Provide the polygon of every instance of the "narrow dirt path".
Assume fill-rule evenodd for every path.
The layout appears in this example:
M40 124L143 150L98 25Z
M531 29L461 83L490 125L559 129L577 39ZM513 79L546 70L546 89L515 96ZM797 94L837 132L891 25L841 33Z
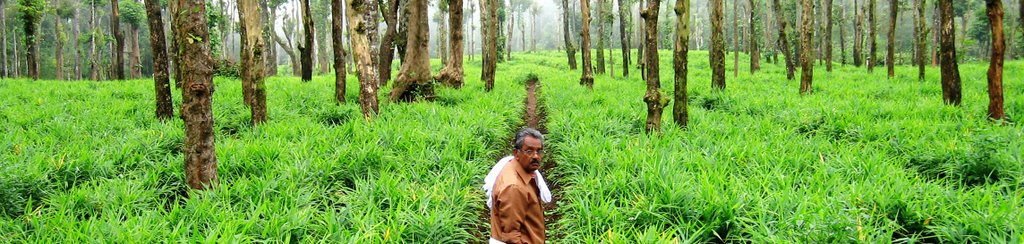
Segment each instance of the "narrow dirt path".
M522 126L534 128L540 131L545 135L549 135L545 124L547 115L545 107L542 103L538 96L541 86L539 81L535 78L530 78L526 83L526 96L524 100L523 122ZM548 184L553 196L553 201L549 204L545 204L545 223L547 227L549 241L559 239L554 235L550 231L561 216L554 212L558 205L561 195L559 180L551 177L551 172L556 169L557 163L553 160L555 154L552 150L552 148L545 145L545 152L542 166L540 170L544 175L545 179ZM481 222L478 226L477 233L473 233L478 239L470 243L487 243L490 233L489 224L490 213L488 208L484 207L480 212L479 219ZM508 148L499 148L499 155L495 157L495 162L499 159L505 156L510 149ZM506 139L510 142L514 137L514 133L520 128L515 126ZM508 144L501 145L507 147Z

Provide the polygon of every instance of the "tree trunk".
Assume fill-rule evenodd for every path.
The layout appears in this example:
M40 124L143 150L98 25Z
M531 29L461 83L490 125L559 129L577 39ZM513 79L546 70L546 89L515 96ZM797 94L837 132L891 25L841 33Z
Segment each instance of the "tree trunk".
M272 21L271 20L267 1L258 1L261 9L260 14L263 25L263 29L262 33L264 42L269 42L273 39L271 36L274 30ZM277 74L277 64L276 47L271 43L264 46L264 61L266 76L273 76Z
M710 0L709 3L711 27L711 44L709 58L712 71L712 87L719 90L724 90L726 86L725 79L725 64L724 57L725 45L723 25L723 0ZM647 59L650 61L657 61L657 59ZM651 54L656 54L652 52Z
M394 46L397 52L398 57L400 62L404 62L405 58L408 28L409 19L409 15L408 0L400 0L399 9L401 13L399 17L398 26L398 30L394 42ZM382 84L383 85L387 84L387 80L381 80ZM388 67L389 73L392 68Z
M184 151L186 179L188 184L191 188L200 190L216 187L218 183L217 168L218 162L215 151L215 145L214 120L212 110L212 99L214 91L213 76L213 61L210 55L209 30L207 24L205 1L197 0L174 0L171 4L180 5L173 8L175 17L173 31L179 46L181 58L178 67L183 76L179 77L183 82L182 96L183 100L181 112L185 127L185 140Z
M463 18L463 0L448 0L449 15L448 21L451 26L450 31L451 39L449 43L451 52L450 53L449 60L444 68L440 72L437 78L437 82L456 88L461 88L464 82L463 61L463 39L464 39L462 22Z
M506 27L507 34L504 40L504 50L505 60L511 60L511 54L513 47L512 43L514 39L513 34L515 20L514 15L511 10L512 6L505 6L505 11L508 21L508 25L504 27ZM504 1L500 0L498 1Z
M749 30L748 43L748 47L750 55L750 70L751 74L753 74L760 69L760 52L758 42L758 35L757 29L755 25L759 20L757 17L757 10L756 12L757 4L754 0L748 0L749 8L749 15L748 26ZM688 40L688 35L686 39Z
M812 46L813 24L813 15L813 2L810 0L802 0L803 10L801 17L801 44L802 50L800 55L801 57L801 77L800 94L809 94L813 91L812 87L814 58Z
M846 16L847 12L842 10L839 19L839 45L841 65L844 66L847 64L846 53L845 49L846 45L846 35L844 26L846 23Z
M71 78L74 80L82 80L81 65L81 49L79 40L80 32L79 14L79 10L76 8L74 11L72 19L73 30L72 35L74 55L73 74L75 75ZM5 22L0 21L1 24Z
M312 15L309 5L309 0L300 0L300 5L302 13L302 22L304 33L304 43L298 47L300 55L301 69L301 77L302 81L307 82L312 79L314 43L315 37L315 32L313 24Z
M677 18L676 26L676 34L674 42L673 63L675 88L674 89L673 119L676 124L682 128L686 128L688 124L688 107L687 84L687 77L688 71L687 62L688 54L689 34L690 2L685 0L676 2L674 10ZM753 0L749 1L753 7ZM660 119L660 114L656 117ZM751 38L753 44L754 38Z
M181 70L178 68L179 66L178 42L177 41L174 32L177 27L173 24L174 22L176 10L176 4L173 4L169 1L167 5L168 9L168 19L167 28L172 32L169 36L168 40L170 41L170 50L168 50L169 57L171 62L169 66L170 70L173 75L174 83L177 88L181 89L183 86L182 76L183 77Z
M64 80L63 65L63 58L64 34L63 26L61 24L64 19L57 14L55 21L55 34L54 32L56 38L54 50L55 50L55 74L57 80Z
M592 88L593 84L593 70L590 48L590 27L591 21L590 16L589 1L585 0L580 1L582 19L582 32L581 36L582 40L582 74L580 80L580 84L589 87L587 88Z
M785 14L782 10L779 0L773 0L773 6L779 26L779 37L778 39L781 44L782 53L784 57L786 65L786 71L787 79L790 80L794 79L795 75L795 68L794 59L790 51L790 47L786 32L787 23L786 21Z
M826 71L831 73L832 69L832 29L833 25L832 6L832 0L824 0L825 8L825 18L826 24L825 31L823 39L824 39L825 59Z
M916 28L915 27L916 46L915 59L917 60L918 68L918 75L919 81L925 81L925 49L927 49L926 42L927 34L926 30L927 26L925 20L925 0L914 0L914 6L917 11L915 22Z
M647 8L641 11L641 16L644 18L646 27L645 38L645 47L648 54L645 58L647 59L646 80L647 89L644 100L647 105L647 111L646 130L649 132L655 132L660 130L661 119L663 110L668 101L661 93L660 89L659 72L659 65L657 52L658 42L658 29L657 27L659 14L660 0L647 0ZM589 20L584 17L584 27ZM586 8L584 7L584 15L586 16ZM584 0L580 3L588 2Z
M42 13L36 13L32 14L26 13L22 13L21 19L22 19L27 55L26 56L27 71L29 76L34 80L40 79L38 59L38 44L37 40L39 23L42 17ZM43 8L43 6L28 6L28 8ZM35 2L30 2L30 4L35 4ZM25 7L27 6L19 6L19 8Z
M0 67L0 78L10 77L10 74L7 51L7 34L6 11L3 10L7 8L6 7L5 1L0 1L0 59L2 59L2 67Z
M575 50L571 36L572 31L570 25L569 18L570 20L570 11L569 9L568 0L562 0L562 5L563 13L562 17L563 21L563 36L565 48L568 60L568 63L570 70L575 70L577 67L575 56ZM481 12L485 11L482 7Z
M956 59L955 38L955 28L952 3L953 0L939 0L941 28L940 53L942 86L944 102L955 106L959 106L961 102L961 82Z
M897 0L890 0L890 10L889 12L890 16L888 38L887 57L886 64L889 78L894 78L895 46L895 33L896 23L898 11L898 4Z
M437 35L437 50L439 59L442 65L446 65L448 60L447 59L447 36L448 29L447 24L445 21L447 16L444 12L440 4L438 4L438 11L440 12L439 16L436 21L438 24L439 29Z
M346 0L346 14L348 21L348 31L352 50L353 58L357 67L357 74L360 84L359 102L365 119L370 119L379 112L377 96L378 74L370 52L370 44L367 37L369 25L377 24L374 22L366 22L365 14L374 4L368 0Z
M133 79L142 78L142 62L141 58L140 35L140 28L137 26L132 26L132 52L131 59L134 64L131 69L131 74Z
M150 40L151 50L153 57L153 70L156 104L156 117L162 121L166 121L172 118L174 111L169 79L168 64L168 58L166 50L164 28L160 4L158 1L144 1L147 16L147 20L150 28Z
M111 0L111 31L114 37L115 45L113 51L112 49L114 61L112 65L113 66L114 78L118 80L125 80L124 63L123 59L124 53L124 33L120 28L119 19L120 15L118 3L118 0Z
M646 32L645 27L646 23L642 22L642 16L641 18L637 18L637 29L639 30L637 34L638 40L641 40L637 43L638 49L638 56L637 61L637 66L641 73L641 79L646 79L646 72L644 68L644 64L646 61L644 54L646 39ZM639 0L638 11L642 14L645 3L645 0Z
M598 29L597 38L597 54L596 52L597 67L596 74L604 74L606 70L604 57L605 45L604 17L605 13L604 8L604 0L597 0L597 25Z
M11 35L12 35L13 43L13 60L14 62L13 77L20 77L20 60L18 54L19 50L18 49L18 40L17 32L12 32Z
M938 66L939 58L939 44L941 29L940 11L939 4L935 3L935 10L933 14L933 21L932 38L932 42L936 44L932 46L932 67Z
M379 65L377 69L378 73L378 79L382 84L386 84L391 78L391 68L393 64L395 50L398 21L397 19L399 7L399 0L389 0L387 8L382 12L384 13L383 18L387 26L379 47Z
M860 7L857 0L854 0L855 5L852 10L855 12L854 31L853 61L855 66L860 67L863 63L863 45L864 41L863 28L864 17L862 11L857 11Z
M735 1L733 4L733 24L732 28L733 32L733 39L734 67L734 77L738 77L739 69L739 58L740 40L739 29L741 29L738 21L739 9L738 11L739 2Z
M493 89L497 57L497 41L498 43L497 33L498 29L497 18L496 0L481 0L481 30L483 42L482 53L483 58L481 78L485 85L485 91L489 92Z
M990 21L992 41L991 58L988 73L988 90L989 98L988 115L991 120L1002 120L1006 118L1005 111L1004 113L1002 78L1005 49L1005 43L1003 27L1003 16L1004 14L1001 0L986 0L987 14Z
M422 95L428 100L433 100L434 94L429 59L429 30L427 14L427 0L410 0L410 11L409 36L406 48L406 58L403 62L395 81L390 96L390 101L413 101L418 96Z
M251 108L251 124L254 126L263 123L267 120L266 109L266 98L264 80L266 66L262 63L266 60L263 56L266 45L262 33L263 27L258 0L239 0L237 3L241 38L240 61L240 68L243 90L244 103Z
M876 28L877 24L875 16L875 6L876 0L869 0L869 3L867 7L869 27L869 53L867 59L867 68L869 73L873 71L874 66L875 66L877 61L876 56L877 51L876 36Z
M277 34L276 27L272 23L270 34L273 41L279 45L285 52L289 57L289 59L291 64L292 76L300 74L300 69L299 54L292 45L291 39L288 37L290 32L287 32L287 30L292 30L288 28L283 28L286 30L285 37L282 37ZM271 19L276 19L276 11L271 8Z
M342 41L344 39L343 20L343 6L341 1L337 0L331 0L331 17L332 21L331 26L331 40L333 52L333 67L335 71L335 101L339 104L345 103L346 89L346 85L345 50ZM392 23L388 25L393 25L393 21ZM385 43L391 43L386 41ZM381 60L385 60L383 57Z
M627 10L622 3L623 0L617 0L619 11L619 18L620 26L619 24L620 38L622 61L622 73L623 77L628 78L629 74L630 53L629 42L626 27L627 24L626 19Z

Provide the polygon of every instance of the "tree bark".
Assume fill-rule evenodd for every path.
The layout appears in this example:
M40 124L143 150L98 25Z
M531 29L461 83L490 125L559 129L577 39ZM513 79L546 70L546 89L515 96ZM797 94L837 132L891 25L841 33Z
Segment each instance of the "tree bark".
M217 168L218 162L215 151L215 135L213 127L214 121L212 110L212 99L214 91L213 76L213 69L214 63L210 55L211 51L206 14L206 7L203 0L173 0L171 4L179 5L174 8L174 37L180 48L179 54L181 58L178 67L182 74L183 87L182 92L183 101L181 111L185 126L185 142L184 151L186 178L188 184L191 188L202 190L216 187L218 183Z
M331 26L332 31L331 36L331 40L333 52L333 67L335 71L335 101L339 104L345 103L346 89L346 82L345 51L342 41L344 38L343 19L343 6L341 0L331 0L331 17L332 21Z
M570 70L575 70L577 67L577 63L575 57L575 50L571 36L572 31L570 25L569 18L570 20L570 12L569 7L568 0L562 0L562 5L563 13L562 17L563 21L563 36L565 48L568 60L568 63ZM486 10L481 9L482 12Z
M619 11L619 20L620 24L619 26L620 38L622 61L622 73L623 77L628 78L629 76L630 52L629 43L626 26L627 25L626 18L627 12L626 7L622 3L623 0L617 0L618 7Z
M874 66L875 66L877 61L876 57L877 50L876 35L876 28L877 24L875 16L876 0L869 0L868 8L869 36L869 53L867 59L867 68L869 73L873 71Z
M55 74L57 80L64 80L63 67L63 59L64 33L63 26L60 24L63 22L63 18L58 14L56 16L54 29L56 38L54 50L55 50Z
M833 0L824 0L825 8L825 17L826 25L824 35L825 62L827 72L832 72L832 55L833 51L832 42L832 33L833 21L832 10Z
M262 33L263 27L258 0L238 0L237 5L239 19L241 39L240 60L241 61L240 70L243 86L243 95L245 104L250 107L251 115L251 124L255 126L265 122L267 120L266 109L266 98L264 80L265 73L264 56L264 50L266 46Z
M858 10L860 7L857 0L854 0L855 5L852 10L855 12L854 31L853 61L855 66L860 67L863 63L863 45L864 41L863 26L864 19L863 12Z
M581 35L582 41L582 74L580 80L580 84L592 89L593 83L593 69L590 48L590 25L591 23L589 5L589 1L584 0L580 2L582 18L582 31Z
M132 25L131 31L132 29L131 42L131 60L133 64L131 68L131 74L133 79L142 78L142 71L140 39L139 37L140 33L140 27Z
M791 80L795 78L795 68L794 59L792 55L789 43L786 32L787 23L786 21L785 14L782 10L779 0L773 0L773 5L774 11L776 15L779 26L779 37L778 39L781 44L782 53L784 57L786 65L786 71L787 79Z
M739 25L738 18L739 12L738 8L739 4L739 1L735 1L733 4L733 24L732 28L733 32L733 37L734 69L734 77L738 77L739 69L739 60L740 38L739 30L742 27Z
M175 36L174 32L177 27L174 25L174 21L176 10L176 4L174 4L173 1L168 1L167 8L168 6L168 22L167 27L172 33L169 35L170 49L168 52L171 62L169 66L170 71L173 75L174 83L175 87L181 89L183 86L182 76L183 77L181 70L179 68L179 63L178 43Z
M943 98L945 103L957 106L961 105L961 80L956 59L955 38L955 28L952 4L952 0L939 0L941 28L940 53Z
M452 87L461 88L464 82L463 61L463 39L464 39L462 22L463 18L463 0L448 0L449 15L448 21L451 26L450 31L451 39L449 43L451 52L450 53L449 60L444 68L440 72L437 78L437 81Z
M291 44L291 39L287 38L289 33L285 33L286 36L283 38L276 33L276 27L272 27L271 33L271 37L275 43L277 43L285 52L289 57L290 62L293 76L301 73L300 69L299 54ZM271 9L272 13L272 19L276 19L276 14ZM289 30L288 28L284 28L285 30Z
M711 27L711 43L709 59L712 71L712 87L719 90L724 90L726 86L725 79L725 45L723 23L723 0L710 0L709 3ZM657 61L657 59L647 59L650 61Z
M809 94L813 92L812 86L814 58L812 45L813 25L814 14L813 13L813 2L810 0L802 0L803 11L801 15L801 25L802 29L800 34L802 51L801 52L801 77L800 94Z
M388 0L388 5L384 12L383 18L387 26L379 47L378 69L378 79L382 84L386 84L391 78L391 68L393 64L396 42L395 40L397 32L398 22L397 18L399 7L399 0Z
M687 65L689 36L689 32L690 4L688 0L677 0L675 6L674 11L677 18L676 27L676 33L674 42L673 63L675 88L674 89L673 119L677 126L682 128L686 128L688 124L688 110L687 79L688 69ZM753 0L749 1L753 7ZM656 116L660 119L660 115ZM751 39L753 44L753 37Z
M25 45L27 53L26 57L27 71L30 78L37 81L40 77L38 59L38 27L42 17L42 11L31 13L22 13L21 15L25 39ZM36 6L19 6L19 8L43 8L43 6ZM37 4L33 1L29 1L30 4Z
M889 78L894 78L895 46L895 33L896 23L898 11L898 0L890 0L890 10L889 12L890 16L888 36L887 58L886 63Z
M497 41L498 43L497 33L498 29L497 18L496 0L481 0L481 30L483 45L482 52L483 60L481 78L485 85L485 91L489 92L493 89L497 57Z
M168 67L168 58L166 50L164 27L161 11L160 3L157 1L144 1L147 15L147 19L150 29L150 44L153 57L153 72L155 92L156 116L160 121L166 121L172 118L174 111L170 86Z
M302 15L302 22L304 33L304 43L299 47L301 66L301 80L307 82L312 79L313 63L313 52L314 48L315 32L313 24L312 15L309 5L309 0L300 0Z
M925 81L925 67L926 59L925 55L927 34L926 30L927 26L925 20L925 0L913 0L917 14L915 23L916 27L915 30L916 44L917 46L915 54L915 59L917 60L918 68L918 75L919 81Z
M346 14L348 21L348 30L354 62L357 67L357 74L360 84L359 102L365 119L369 120L379 112L377 96L378 74L370 52L370 44L367 37L369 25L373 25L377 23L367 23L364 15L374 4L368 0L346 0Z
M655 132L660 130L661 119L662 111L668 101L660 92L659 69L659 65L657 52L658 40L658 30L657 25L658 21L660 0L647 0L647 8L642 11L641 16L644 18L646 27L645 38L646 43L645 47L648 54L645 58L647 59L646 80L647 89L644 100L647 105L647 111L646 130L649 132ZM584 21L585 25L587 21L585 17ZM587 1L581 1L582 4Z
M844 66L847 64L846 53L846 34L844 26L846 23L846 16L847 12L841 10L839 20L838 26L839 24L839 46L841 65Z
M7 34L6 11L2 11L7 8L6 7L5 1L0 1L0 26L3 26L0 29L0 59L2 59L2 67L0 67L0 78L6 77L10 77L10 74L7 51Z
M758 41L758 33L757 29L755 25L758 21L756 7L757 9L757 3L753 0L748 0L749 8L749 17L748 26L749 30L748 43L748 47L750 55L750 70L751 74L753 74L760 69L760 53ZM686 39L688 40L688 36Z
M605 47L604 14L605 16L604 5L604 0L597 0L597 25L598 29L597 38L597 54L596 52L597 67L596 74L604 74L606 70L604 57Z
M433 86L429 61L429 30L427 14L427 0L410 0L410 9L409 36L406 48L407 52L393 86L390 96L390 101L412 101L421 95L428 100L432 100L434 96Z
M987 13L990 22L992 42L990 63L988 73L988 92L989 98L988 115L991 120L1002 120L1006 118L1004 110L1002 79L1005 50L1005 41L1003 27L1003 16L1004 14L1001 0L986 0Z
M113 34L115 43L115 48L112 50L113 54L114 62L112 65L115 79L120 80L125 80L124 63L123 59L124 53L124 34L120 27L119 19L120 15L118 3L118 0L111 0L111 31Z
M274 30L272 21L270 17L269 8L267 1L259 1L260 9L260 15L263 22L263 29L262 33L264 42L270 42L272 39L271 35L275 35L277 34L272 34ZM264 54L265 76L273 76L277 74L277 61L276 48L272 43L265 45Z

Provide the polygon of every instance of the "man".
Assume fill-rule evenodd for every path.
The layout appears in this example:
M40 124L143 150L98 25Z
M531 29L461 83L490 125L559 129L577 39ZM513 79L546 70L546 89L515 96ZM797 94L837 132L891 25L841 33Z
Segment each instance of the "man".
M543 135L537 130L530 128L525 128L516 133L513 144L513 158L502 166L502 162L494 169L499 169L499 173L494 178L491 187L486 186L491 184L490 179L485 179L485 188L489 188L491 207L490 219L491 227L491 243L544 243L546 238L543 212L542 201L550 201L550 193L540 177L539 171L541 160L543 156ZM542 184L548 199L542 199L542 188Z

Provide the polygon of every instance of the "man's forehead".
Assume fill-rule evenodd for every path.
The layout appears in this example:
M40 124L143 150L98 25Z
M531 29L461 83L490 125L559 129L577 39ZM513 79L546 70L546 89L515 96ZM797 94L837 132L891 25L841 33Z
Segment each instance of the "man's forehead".
M543 146L542 145L541 141L539 139L531 137L525 137L523 143L524 146L539 147Z

